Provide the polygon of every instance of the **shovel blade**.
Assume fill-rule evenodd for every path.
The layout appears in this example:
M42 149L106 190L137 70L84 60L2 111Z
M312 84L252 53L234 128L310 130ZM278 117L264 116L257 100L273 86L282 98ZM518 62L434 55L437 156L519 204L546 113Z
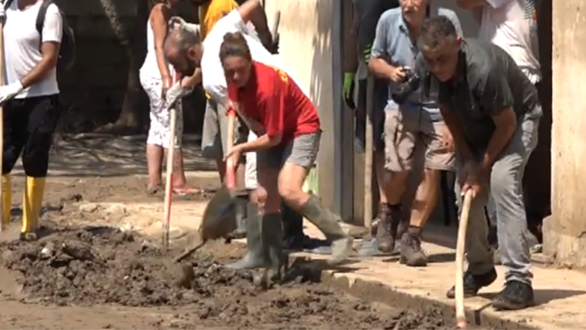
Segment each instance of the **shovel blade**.
M205 210L200 228L200 233L205 240L223 238L221 237L226 237L237 228L236 213L236 205L238 202L235 190L222 186L214 195L207 205Z

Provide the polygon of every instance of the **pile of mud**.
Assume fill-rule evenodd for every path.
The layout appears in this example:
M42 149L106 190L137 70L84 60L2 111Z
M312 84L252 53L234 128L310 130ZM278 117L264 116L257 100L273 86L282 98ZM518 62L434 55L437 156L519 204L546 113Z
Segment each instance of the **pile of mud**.
M202 297L219 296L242 295L254 290L249 273L232 271L211 260L210 256L192 262L196 278L192 285L192 290L185 290L174 286L173 273L178 266L172 264L170 256L163 256L161 252L148 243L138 234L108 227L68 228L52 227L50 235L34 243L16 241L2 244L2 262L5 267L18 273L17 281L23 286L24 293L33 298L38 298L46 302L62 305L69 304L96 304L113 303L129 306L184 305L199 301Z
M177 265L171 264L170 258L148 244L144 245L144 239L138 234L105 227L81 228L67 228L54 226L51 234L34 243L14 241L0 244L3 266L17 274L17 280L22 286L30 301L61 305L90 305L111 304L126 306L155 306L159 309L172 308L172 316L160 318L150 325L154 328L193 329L196 323L198 329L213 329L219 327L232 327L240 329L334 329L346 328L367 329L395 329L399 330L418 329L448 329L441 314L435 310L425 314L395 309L384 305L371 304L337 291L323 284L297 280L270 290L262 290L252 284L252 273L228 270L213 260L227 259L227 251L235 250L234 245L213 244L195 257L191 264L196 276L190 288L178 288L169 277L169 270Z

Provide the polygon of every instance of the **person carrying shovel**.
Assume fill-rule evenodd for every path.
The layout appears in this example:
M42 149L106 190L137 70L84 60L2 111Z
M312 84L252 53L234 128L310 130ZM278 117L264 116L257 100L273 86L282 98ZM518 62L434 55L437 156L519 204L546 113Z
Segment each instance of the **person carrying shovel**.
M259 209L258 218L263 228L261 241L265 252L265 267L280 269L283 261L282 250L282 216L280 212L281 199L319 228L332 243L331 264L338 264L348 258L353 249L353 238L344 232L331 211L322 205L318 197L304 192L302 186L317 156L321 133L321 126L317 109L288 74L277 68L253 60L247 41L241 32L226 33L219 54L228 88L231 105L259 138L236 145L227 153L227 161L235 161L241 158L243 154L253 152L257 153L257 163L258 187L256 191Z
M503 264L506 269L504 289L494 298L492 304L495 309L510 310L522 309L532 305L534 299L528 242L525 233L527 226L522 187L522 180L526 163L537 143L538 127L542 112L536 88L514 61L503 49L493 44L459 37L453 23L447 17L439 16L426 20L422 27L419 42L422 52L417 61L417 66L427 68L438 82L437 90L441 113L454 139L457 155L457 169L459 180L456 189L462 192L472 191L473 198L470 208L465 252L469 267L464 275L464 296L475 296L482 287L490 285L497 277L488 236L488 224L485 217L484 208L490 194L494 200L498 224L497 228ZM446 293L449 298L454 298L454 287Z

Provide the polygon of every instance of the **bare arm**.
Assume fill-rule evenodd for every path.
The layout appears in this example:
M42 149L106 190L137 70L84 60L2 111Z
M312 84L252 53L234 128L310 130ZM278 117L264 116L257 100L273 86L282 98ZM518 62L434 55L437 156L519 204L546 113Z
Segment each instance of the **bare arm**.
M183 88L192 88L201 83L202 81L202 72L201 68L196 68L196 69L192 75L183 77L181 81L181 84Z
M388 17L385 13L380 18L377 24L375 36L373 43L371 57L369 61L368 66L372 73L379 77L388 79L393 81L397 81L396 71L399 69L389 64L383 57L387 56L387 37L389 33L392 33L391 28L388 23Z
M171 15L169 9L163 5L159 4L153 8L150 18L151 27L153 31L157 64L160 73L164 83L169 83L172 79L169 69L165 59L164 50L164 42L168 32L168 21Z
M469 162L474 161L474 156L464 136L459 120L447 106L440 104L440 111L445 123L449 130L452 136L457 149L460 154L465 162Z
M517 126L517 120L516 115L512 108L509 107L500 111L497 115L491 116L494 122L496 127L492 135L485 153L482 160L482 167L487 169L490 168L501 152L502 152L513 136Z
M47 11L43 27L41 39L42 42L41 47L42 58L33 68L30 72L23 77L20 82L23 88L26 88L36 84L44 79L50 71L56 67L58 61L62 34L62 23L63 25L61 14L55 5L50 5L47 9Z
M268 24L266 14L259 0L248 0L237 9L244 23L251 22L254 26L257 33L260 39L264 46L268 48L272 45L272 36Z
M352 17L352 22L350 28L348 32L348 37L346 38L345 49L344 68L344 72L349 73L355 73L358 68L357 40L357 32L358 22L354 11Z

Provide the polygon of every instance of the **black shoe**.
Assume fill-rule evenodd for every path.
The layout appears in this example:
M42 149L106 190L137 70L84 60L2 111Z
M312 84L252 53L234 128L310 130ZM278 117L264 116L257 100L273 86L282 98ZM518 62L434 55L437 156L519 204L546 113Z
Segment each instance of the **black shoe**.
M510 281L505 284L505 286L498 296L493 299L492 304L496 310L520 310L534 305L534 294L532 286L529 284L517 281Z
M493 268L488 272L484 274L480 275L474 275L467 271L465 272L464 277L464 297L472 297L477 295L478 291L482 288L490 285L496 280L497 276L496 270ZM447 298L452 299L455 297L455 285L447 293Z
M425 267L427 264L427 257L423 251L421 247L421 239L420 235L407 232L402 235L401 242L400 263L405 264L411 267Z

